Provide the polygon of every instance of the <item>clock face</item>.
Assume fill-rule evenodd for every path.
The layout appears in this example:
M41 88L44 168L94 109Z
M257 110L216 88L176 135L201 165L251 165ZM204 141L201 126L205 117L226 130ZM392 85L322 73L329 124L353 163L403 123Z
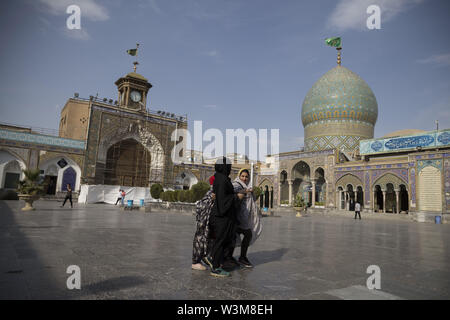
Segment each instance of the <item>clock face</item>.
M139 102L141 99L141 94L137 91L132 91L130 94L131 100L135 102Z

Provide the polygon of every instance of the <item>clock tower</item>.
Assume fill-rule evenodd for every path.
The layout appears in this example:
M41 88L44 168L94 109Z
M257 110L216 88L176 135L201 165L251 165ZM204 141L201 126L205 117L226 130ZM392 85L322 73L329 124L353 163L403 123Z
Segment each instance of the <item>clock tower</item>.
M148 91L152 86L145 77L135 72L131 72L124 77L122 77L115 82L115 83L118 88L118 99L120 108L124 108L135 111L146 111L147 95Z

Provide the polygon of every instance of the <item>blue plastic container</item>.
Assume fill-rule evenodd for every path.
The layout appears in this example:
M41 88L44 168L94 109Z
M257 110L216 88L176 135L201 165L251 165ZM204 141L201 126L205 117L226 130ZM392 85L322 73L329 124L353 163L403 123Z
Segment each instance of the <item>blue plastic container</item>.
M144 199L140 199L140 206L143 207L144 205Z
M437 224L441 224L441 216L435 216L435 223Z
M128 207L132 207L133 205L133 200L127 200L127 203Z

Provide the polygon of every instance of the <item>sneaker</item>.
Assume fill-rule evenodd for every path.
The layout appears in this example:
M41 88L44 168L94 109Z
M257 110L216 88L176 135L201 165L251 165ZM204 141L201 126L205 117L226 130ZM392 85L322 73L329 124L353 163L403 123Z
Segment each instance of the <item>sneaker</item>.
M206 256L202 258L202 261L211 268L211 270L213 269L212 260L213 259L209 256Z
M240 257L239 259L239 263L245 267L248 268L253 268L253 266L250 262L246 257Z
M226 271L221 268L216 268L218 269L212 269L210 274L213 276L218 277L226 277L230 276L230 273Z
M194 270L198 270L203 271L207 269L207 268L200 263L196 263L198 264L192 264L192 269Z

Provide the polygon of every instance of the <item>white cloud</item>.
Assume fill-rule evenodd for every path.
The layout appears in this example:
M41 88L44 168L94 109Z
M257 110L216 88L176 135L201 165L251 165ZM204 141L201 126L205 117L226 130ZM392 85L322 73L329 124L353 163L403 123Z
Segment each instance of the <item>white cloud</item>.
M446 53L448 54L444 54L436 55L436 54L424 59L420 59L416 61L419 63L426 64L435 64L439 65L450 66L450 53Z
M366 11L370 5L378 5L381 10L381 28L383 28L383 24L392 19L400 13L424 1L425 0L340 0L335 9L334 9L327 22L327 26L331 29L335 29L338 31L344 31L349 29L362 30L368 30L366 24L367 19L370 15Z
M92 21L104 21L109 19L109 15L107 9L101 5L97 4L95 0L39 0L44 6L44 10L53 15L67 15L66 10L68 6L73 5L78 5L81 10L81 19L86 18Z

